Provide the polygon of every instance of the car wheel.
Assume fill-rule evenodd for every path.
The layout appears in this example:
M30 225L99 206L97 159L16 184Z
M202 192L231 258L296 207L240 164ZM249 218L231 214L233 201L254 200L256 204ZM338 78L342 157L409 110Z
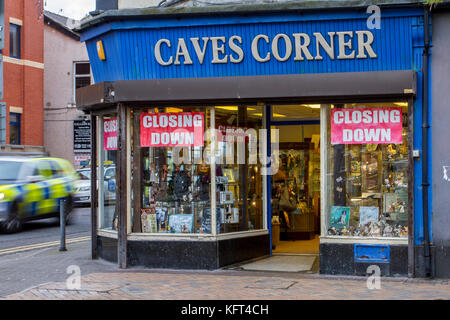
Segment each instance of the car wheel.
M6 221L3 223L2 228L5 233L16 233L22 230L22 223L20 219L18 217L18 207L17 203L13 203L8 217Z

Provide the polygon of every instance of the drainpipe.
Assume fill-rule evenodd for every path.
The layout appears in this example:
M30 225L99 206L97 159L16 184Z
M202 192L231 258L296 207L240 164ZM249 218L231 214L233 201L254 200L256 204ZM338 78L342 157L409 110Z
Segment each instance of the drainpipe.
M423 106L422 115L423 119L422 124L422 134L423 146L422 155L423 159L422 168L422 178L423 206L423 222L424 244L424 251L425 271L426 277L431 277L431 259L429 234L428 193L429 186L428 179L428 131L430 127L428 123L428 101L429 89L428 85L429 67L430 46L429 27L429 8L425 6L424 11L424 40L423 63Z

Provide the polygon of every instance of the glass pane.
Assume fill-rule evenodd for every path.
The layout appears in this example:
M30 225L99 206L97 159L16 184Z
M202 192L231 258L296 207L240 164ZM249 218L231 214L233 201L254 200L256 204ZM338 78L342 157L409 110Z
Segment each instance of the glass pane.
M99 163L99 169L97 172L97 178L99 185L99 207L100 229L111 230L117 230L117 225L118 219L116 209L116 181L115 174L117 154L117 143L118 121L116 116L112 115L108 115L103 117L100 122L101 126L100 135L101 133L101 143Z
M10 55L11 57L20 58L20 26L10 24Z
M263 229L263 181L261 173L261 167L258 160L259 144L259 129L263 129L263 106L215 106L215 121L217 132L216 163L216 200L218 229L223 233Z
M76 77L76 89L81 88L87 86L89 86L91 83L91 78L89 77Z
M199 123L203 136L207 137L207 130L210 129L211 115L209 108L195 108L191 107L177 108L156 108L143 111L143 115L152 121L151 128L151 142L145 143L141 140L141 165L142 169L141 180L141 208L133 211L141 216L132 220L141 226L134 226L133 229L145 233L199 233L206 234L211 233L211 211L210 196L211 170L208 157L204 155L207 143L200 141L203 145L188 143L189 134L185 135L182 130L178 132L168 129L161 133L158 128L164 127L164 118L173 120L169 126L173 128L190 128L193 123L194 115L203 115L203 126ZM165 144L171 146L147 146L151 144ZM190 146L181 146L185 142ZM165 137L171 140L165 141Z
M75 70L76 68L76 75L90 75L90 63L76 63Z
M20 114L12 113L10 113L10 122L16 122L16 123L20 122Z
M318 219L320 210L319 206L320 202L320 125L279 125L271 129L278 129L279 141L279 170L272 178L271 188L272 198L272 216L277 216L280 223L281 239L295 239L299 233L308 233L318 231L319 223Z
M331 109L350 109L349 111L361 109L369 110L368 114L360 111L373 126L361 132L364 136L357 137L357 130L347 132L344 142L353 139L374 139L369 135L373 134L378 143L352 144L331 144L331 113L329 114L328 129L328 171L327 175L328 185L328 206L327 211L328 235L370 237L408 237L408 108L407 103L377 103L375 104L358 104L334 105ZM397 144L379 143L383 133L376 130L384 127L380 123L386 124L390 121L382 118L381 113L392 112L393 108L400 108L398 114L402 113L402 121L399 133L402 142ZM346 116L346 123L359 121L359 117Z
M18 179L19 173L23 163L18 161L9 161L1 160L0 158L0 184L10 184L4 182L8 182L13 181Z
M276 105L272 106L272 120L276 122L285 121L290 121L303 120L301 121L310 120L320 120L320 104L302 104L300 105Z
M13 124L15 125L10 125L10 144L20 144L20 127L21 126Z

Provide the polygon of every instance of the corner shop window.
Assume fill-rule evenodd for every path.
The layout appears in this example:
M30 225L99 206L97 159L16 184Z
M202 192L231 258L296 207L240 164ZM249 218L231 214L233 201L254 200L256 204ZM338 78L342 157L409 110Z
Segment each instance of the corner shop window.
M211 119L211 112L210 108L185 107L181 108L167 107L169 108L155 108L144 110L141 116L141 165L142 169L141 178L141 211L133 210L140 213L140 232L145 233L166 233L207 234L211 233L211 206L210 195L211 173L210 158L207 152L208 129L210 129ZM148 141L142 137L147 133ZM192 128L193 132L187 132Z
M118 121L115 115L100 116L98 122L100 138L99 141L99 151L97 173L97 180L99 184L99 192L98 196L99 206L99 229L117 231L117 223L118 221L116 207L116 201L117 197L116 192L116 179L115 175L117 154L117 145Z
M216 164L216 204L217 226L219 233L224 233L263 229L263 179L260 162L257 156L259 149L259 129L263 129L263 106L215 106L215 123L217 131Z
M327 176L327 234L337 236L382 237L404 238L408 236L408 129L408 103L373 103L371 104L349 104L332 106L328 113Z

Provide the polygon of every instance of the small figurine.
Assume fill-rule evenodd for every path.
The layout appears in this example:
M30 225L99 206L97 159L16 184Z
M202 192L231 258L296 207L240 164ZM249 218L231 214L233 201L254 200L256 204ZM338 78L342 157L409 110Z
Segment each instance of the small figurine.
M388 237L392 237L393 235L393 230L392 226L388 225L386 225L383 232L383 236Z
M328 234L331 235L335 235L337 234L337 230L333 227L332 226L329 230L328 228Z

